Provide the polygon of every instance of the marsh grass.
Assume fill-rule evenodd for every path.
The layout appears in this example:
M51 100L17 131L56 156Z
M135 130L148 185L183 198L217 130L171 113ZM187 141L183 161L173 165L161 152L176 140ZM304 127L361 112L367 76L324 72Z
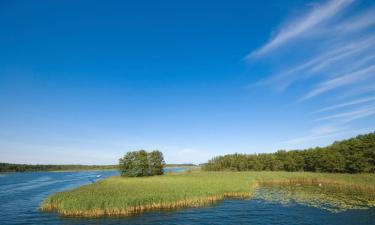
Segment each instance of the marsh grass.
M351 196L361 199L361 205L350 201L352 208L358 205L363 208L373 206L375 178L374 174L359 174L355 175L345 174L294 173L286 172L211 172L192 171L184 173L171 173L160 176L133 178L113 177L88 185L71 190L54 194L45 199L41 206L42 211L56 211L63 216L101 217L102 216L125 216L153 210L175 209L189 207L198 207L212 204L227 198L251 198L258 186L280 186L299 187L302 191L302 187L316 187L318 192L333 186L337 190L358 193ZM288 195L293 196L301 196L302 202L314 202L313 199L303 198L303 195ZM332 202L338 201L337 198L331 198ZM348 196L338 194L343 198ZM289 193L284 191L285 197ZM330 196L327 191L326 196Z

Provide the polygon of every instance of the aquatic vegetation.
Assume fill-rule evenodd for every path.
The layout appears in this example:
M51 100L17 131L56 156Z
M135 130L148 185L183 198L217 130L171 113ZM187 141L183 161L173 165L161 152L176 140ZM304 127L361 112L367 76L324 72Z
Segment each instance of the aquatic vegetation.
M298 186L294 185L279 185L275 186L263 186L254 194L254 198L261 199L270 202L290 205L288 204L296 203L326 210L333 212L338 212L345 211L349 209L366 209L370 207L375 207L375 195L360 191L356 191L351 189L345 189L332 185L319 186L309 185L302 185Z
M198 207L214 203L227 198L250 198L256 193L256 197L266 199L259 194L262 192L255 192L258 186L262 188L272 185L286 185L290 187L297 187L297 190L281 192L275 188L274 193L283 193L285 197L302 203L307 202L318 207L324 200L337 208L344 208L345 203L350 208L361 208L374 206L375 182L375 174L337 174L274 172L208 172L193 171L184 173L172 173L160 176L131 178L113 177L88 185L68 191L57 193L47 198L41 205L42 211L55 211L64 216L81 216L88 217L111 216L124 216L151 210L170 209L189 207ZM304 195L302 191L305 186L311 188L310 193ZM353 199L346 200L346 196L344 190L352 194ZM268 200L277 199L271 191ZM331 195L330 192L339 190L338 195Z
M362 174L358 175L348 174L330 174L308 173L304 173L304 176L300 176L301 173L292 173L288 177L282 176L276 178L272 178L265 176L257 180L260 187L254 195L254 198L259 198L270 202L274 202L284 204L289 204L294 202L335 212L344 211L350 209L363 209L371 207L375 207L375 195L374 174Z

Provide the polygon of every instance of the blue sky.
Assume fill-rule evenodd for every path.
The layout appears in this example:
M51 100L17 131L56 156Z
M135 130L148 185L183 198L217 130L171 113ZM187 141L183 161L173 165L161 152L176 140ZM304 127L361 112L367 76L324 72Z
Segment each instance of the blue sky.
M0 161L19 163L50 163L113 164L127 151L139 148L162 150L168 163L201 163L216 155L238 152L243 153L273 152L279 149L295 149L326 145L334 141L375 130L375 4L371 1L337 0L325 1L188 1L0 1Z

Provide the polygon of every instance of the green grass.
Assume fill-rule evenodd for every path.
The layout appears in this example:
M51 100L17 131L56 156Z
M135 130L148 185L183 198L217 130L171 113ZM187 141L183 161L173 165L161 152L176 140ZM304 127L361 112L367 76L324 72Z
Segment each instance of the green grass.
M194 171L183 173L172 173L160 176L135 178L112 177L96 183L84 186L71 190L54 194L46 199L41 205L41 209L45 211L55 211L64 216L81 216L88 217L111 216L123 216L150 210L161 209L169 209L187 207L197 207L213 203L226 198L250 198L259 185L299 185L332 186L348 190L355 190L366 195L370 202L374 200L375 186L375 174L331 174L291 172L208 172Z

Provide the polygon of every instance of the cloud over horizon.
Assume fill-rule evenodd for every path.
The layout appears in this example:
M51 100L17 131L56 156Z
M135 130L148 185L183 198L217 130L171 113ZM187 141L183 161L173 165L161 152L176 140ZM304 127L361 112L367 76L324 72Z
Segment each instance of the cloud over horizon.
M314 127L325 126L331 126L330 132L308 132L302 137L293 138L285 143L299 143L303 141L309 141L330 136L338 136L354 128L353 121L368 117L374 117L374 103L375 89L370 87L375 87L375 4L370 5L361 5L359 1L347 0L332 0L326 2L316 3L309 7L308 12L283 24L272 38L262 46L249 53L246 58L249 63L263 61L269 68L273 68L269 74L255 83L257 87L267 87L282 95L293 93L295 99L294 104L314 105L311 121Z

